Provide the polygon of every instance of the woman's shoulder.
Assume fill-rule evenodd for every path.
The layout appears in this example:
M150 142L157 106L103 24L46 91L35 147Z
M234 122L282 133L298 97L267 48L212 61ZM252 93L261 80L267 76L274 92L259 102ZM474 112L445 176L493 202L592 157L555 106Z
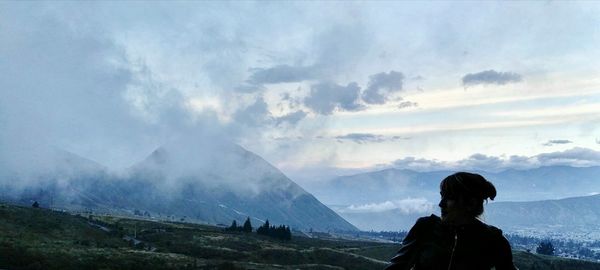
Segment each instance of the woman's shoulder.
M491 233L499 234L502 235L502 230L494 226L480 221L483 226Z
M439 224L441 224L441 218L433 214L429 216L427 216L421 217L417 219L415 226L419 226L420 227L425 226L429 226Z
M481 223L485 229L485 230L487 233L489 235L494 238L500 238L504 239L503 232L502 230L492 225L491 225L481 222Z
M438 217L434 215L430 215L430 216L419 217L408 233L407 238L418 238L424 235L424 233L428 235L429 233L441 224L441 219Z

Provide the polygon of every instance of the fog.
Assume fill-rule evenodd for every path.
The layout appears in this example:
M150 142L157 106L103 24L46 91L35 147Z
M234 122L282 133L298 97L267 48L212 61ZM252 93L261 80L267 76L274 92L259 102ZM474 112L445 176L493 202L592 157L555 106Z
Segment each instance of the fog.
M109 30L77 17L65 17L70 12L56 10L50 4L4 4L1 10L0 49L0 124L2 128L0 135L0 165L3 173L18 173L21 182L55 170L64 170L62 162L66 151L97 162L111 171L118 172L140 161L171 138L185 136L192 141L207 142L235 140L239 134L234 133L236 122L225 125L217 119L216 113L209 111L204 113L192 112L181 90L154 78L154 71L148 69L142 61L132 58L121 45L117 44Z
M598 166L597 137L597 83L589 77L597 67L587 59L597 54L597 30L585 28L597 17L589 14L578 15L584 6L513 4L500 8L493 4L477 6L399 3L390 7L360 3L293 4L259 3L115 3L111 2L61 3L0 2L0 156L1 182L24 185L35 183L48 174L60 174L68 178L93 166L117 175L126 175L131 167L145 160L158 148L176 144L173 151L181 153L166 171L175 178L206 169L210 152L186 155L186 151L219 151L236 143L257 154L300 182L320 181L344 174L394 167L424 171L461 168L497 171L514 168L522 169L550 165ZM586 35L552 31L556 26L581 30ZM75 155L87 161L66 166L65 156ZM531 28L522 29L521 17L531 18ZM234 161L220 163L218 170L227 171ZM515 6L533 16L515 16ZM547 61L562 54L565 61ZM565 18L562 23L551 19L553 15ZM576 66L572 74L563 70ZM548 113L557 111L570 117ZM430 24L430 17L440 20ZM516 63L513 59L530 59Z

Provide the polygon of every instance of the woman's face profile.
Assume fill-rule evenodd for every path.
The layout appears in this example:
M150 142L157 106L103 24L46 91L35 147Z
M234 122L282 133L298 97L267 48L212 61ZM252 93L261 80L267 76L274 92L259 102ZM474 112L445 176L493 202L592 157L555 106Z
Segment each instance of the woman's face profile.
M444 194L444 192L440 192L441 198L439 205L441 209L441 218L445 221L450 221L458 219L456 218L461 218L466 215L465 207L461 204L458 197L451 194Z

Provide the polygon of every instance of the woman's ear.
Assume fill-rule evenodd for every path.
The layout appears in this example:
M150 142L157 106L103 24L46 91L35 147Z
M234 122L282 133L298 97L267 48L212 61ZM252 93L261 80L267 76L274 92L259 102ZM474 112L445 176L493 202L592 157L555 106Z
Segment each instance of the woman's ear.
M466 199L463 199L464 207L465 205L466 209L470 211L476 209L478 206L478 200L474 198L470 198Z

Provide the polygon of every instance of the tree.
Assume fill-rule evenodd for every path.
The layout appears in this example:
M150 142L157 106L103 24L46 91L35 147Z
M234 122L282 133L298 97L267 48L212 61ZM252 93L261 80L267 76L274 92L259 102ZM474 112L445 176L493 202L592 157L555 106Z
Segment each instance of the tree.
M262 235L268 235L268 232L270 227L268 219L267 219L263 225L258 228L257 229L257 234Z
M249 217L248 217L244 223L243 226L242 231L248 233L252 232L252 227Z
M39 203L36 201L34 201L34 203L32 205L33 208L39 208Z
M554 253L555 249L552 244L549 240L545 240L545 241L540 242L537 248L536 247L536 251L538 254L549 255L554 255Z
M291 240L291 230L289 226L286 226L285 229L285 238L283 239L287 240Z
M287 226L281 225L277 227L275 226L270 226L270 225L267 219L266 222L256 230L257 234L261 235L265 235L271 237L284 240L291 240L291 231L289 227Z
M595 257L595 253L591 249L584 247L580 247L577 252L577 255L581 258L593 258Z
M226 229L228 231L237 231L238 229L237 223L236 220L233 220L231 226Z

